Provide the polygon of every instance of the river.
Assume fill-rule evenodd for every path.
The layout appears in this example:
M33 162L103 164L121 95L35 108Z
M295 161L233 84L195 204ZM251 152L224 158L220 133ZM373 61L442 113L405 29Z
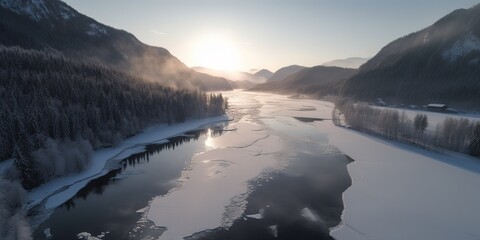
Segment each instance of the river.
M353 161L328 143L328 135L311 124L314 122L333 127L330 119L331 103L305 99L296 99L270 94L235 91L222 93L229 99L229 113L235 120L231 122L194 131L169 139L168 143L149 145L145 152L133 155L122 161L117 169L102 177L92 181L72 198L54 211L52 215L35 230L35 239L226 239L332 239L328 230L340 224L343 207L342 194L352 184L346 165Z

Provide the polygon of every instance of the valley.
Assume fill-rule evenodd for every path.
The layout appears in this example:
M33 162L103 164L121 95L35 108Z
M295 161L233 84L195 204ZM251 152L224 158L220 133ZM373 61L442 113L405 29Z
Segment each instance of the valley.
M475 0L407 2L347 1L204 1L50 0L0 0L0 240L122 240L313 239L343 240L382 239L479 239L480 159L480 4Z

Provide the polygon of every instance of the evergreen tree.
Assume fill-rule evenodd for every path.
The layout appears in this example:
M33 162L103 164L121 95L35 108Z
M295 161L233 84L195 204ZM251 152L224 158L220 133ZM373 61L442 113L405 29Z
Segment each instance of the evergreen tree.
M30 155L27 148L21 143L16 143L13 150L14 165L18 172L20 176L23 187L27 189L30 189L38 185L38 176L35 171L33 159Z

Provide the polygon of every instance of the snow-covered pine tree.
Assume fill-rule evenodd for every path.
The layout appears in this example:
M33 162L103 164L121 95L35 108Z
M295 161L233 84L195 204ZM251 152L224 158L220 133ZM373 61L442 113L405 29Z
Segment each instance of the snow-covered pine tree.
M15 126L15 144L13 149L13 153L14 165L18 172L21 179L22 184L26 189L30 189L38 185L38 177L37 179L38 174L35 171L33 158L31 156L32 149L31 144L23 126L23 125L20 121L16 121Z

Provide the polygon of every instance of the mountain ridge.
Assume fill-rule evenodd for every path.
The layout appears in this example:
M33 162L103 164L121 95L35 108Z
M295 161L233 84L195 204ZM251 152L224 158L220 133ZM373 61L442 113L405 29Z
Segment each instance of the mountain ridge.
M218 70L210 68L197 66L197 67L190 68L197 72L208 74L212 76L222 77L229 80L234 81L249 81L253 83L261 83L266 81L267 80L263 78L247 72L237 71L230 71Z
M288 76L297 72L305 68L304 66L294 65L288 65L290 66L283 67L274 72L272 76L266 81L268 82L275 81L279 81L284 79Z
M323 97L327 95L338 95L343 82L358 72L357 69L342 68L338 67L324 66L321 65L308 68L304 68L280 80L270 81L263 84L259 84L250 89L253 91L262 91L286 94L304 94L313 95L316 97Z
M0 0L0 44L7 46L19 46L26 49L57 51L69 57L81 59L116 69L147 80L160 83L175 88L194 88L204 90L231 90L231 87L226 79L197 73L189 68L165 48L149 46L139 41L134 35L123 30L112 28L78 12L67 4L59 0L28 0L22 1Z
M265 82L270 78L272 77L274 73L270 71L267 69L262 69L258 71L253 74L253 75L258 77L261 78L265 79L265 81L263 82Z

